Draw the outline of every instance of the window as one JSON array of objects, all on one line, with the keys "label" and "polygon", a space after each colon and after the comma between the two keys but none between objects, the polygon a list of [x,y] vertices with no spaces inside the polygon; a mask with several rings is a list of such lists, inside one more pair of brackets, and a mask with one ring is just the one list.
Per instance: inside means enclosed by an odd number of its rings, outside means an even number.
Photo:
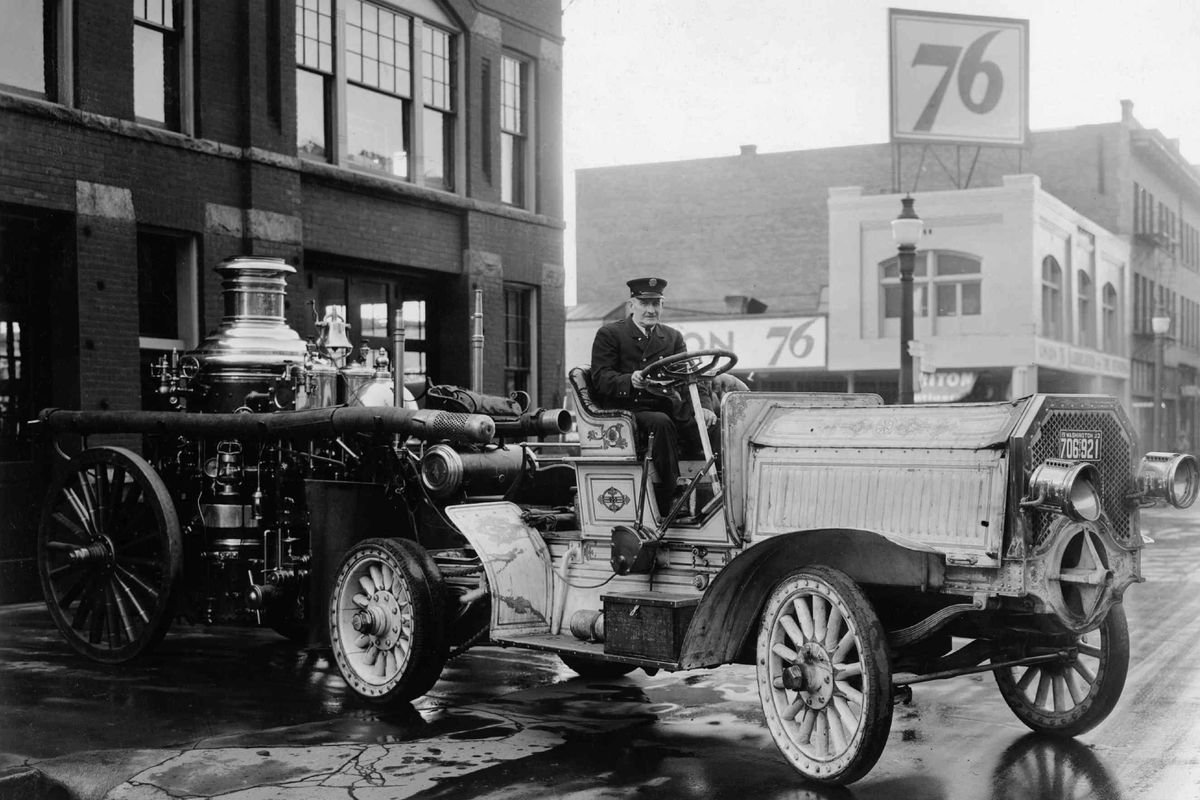
[{"label": "window", "polygon": [[422,94],[424,105],[422,172],[425,186],[451,190],[453,182],[449,169],[453,162],[451,157],[454,149],[454,121],[453,112],[455,67],[450,34],[427,25],[424,29],[422,56]]},{"label": "window", "polygon": [[1122,349],[1121,345],[1119,307],[1117,289],[1110,283],[1106,283],[1103,289],[1102,302],[1103,346],[1104,352],[1115,355],[1121,353]]},{"label": "window", "polygon": [[526,95],[527,73],[526,63],[508,56],[502,56],[501,93],[501,198],[504,203],[520,206],[525,206],[525,180],[527,151],[526,122],[527,99]]},{"label": "window", "polygon": [[422,384],[427,373],[426,301],[419,295],[410,294],[398,284],[366,273],[349,272],[335,268],[326,271],[312,266],[313,285],[316,291],[315,310],[318,321],[333,313],[348,324],[347,336],[354,348],[349,360],[357,360],[359,348],[365,344],[373,350],[386,349],[389,357],[394,356],[391,324],[398,297],[405,331],[404,373],[409,387]]},{"label": "window", "polygon": [[188,236],[152,231],[139,231],[137,239],[139,342],[141,351],[143,408],[155,407],[157,385],[150,379],[150,365],[160,356],[193,348],[198,343],[197,260],[194,239]]},{"label": "window", "polygon": [[[917,253],[914,268],[914,317],[927,317],[929,313],[929,299],[932,292],[936,313],[938,317],[976,316],[982,313],[981,276],[981,262],[973,256],[943,251],[923,251]],[[900,318],[902,308],[899,259],[895,256],[881,263],[885,318]]]},{"label": "window", "polygon": [[517,391],[521,391],[532,394],[533,355],[532,351],[533,309],[533,290],[510,286],[505,288],[505,391],[510,394]]},{"label": "window", "polygon": [[1063,272],[1054,256],[1046,256],[1042,263],[1042,337],[1060,340],[1064,338],[1063,287]]},{"label": "window", "polygon": [[370,3],[350,0],[346,3],[345,50],[347,78],[346,104],[347,122],[347,163],[407,179],[409,175],[411,96],[411,19]]},{"label": "window", "polygon": [[1094,347],[1096,343],[1095,336],[1095,324],[1093,315],[1094,305],[1094,294],[1093,283],[1089,275],[1080,269],[1077,273],[1078,286],[1077,307],[1079,330],[1079,345],[1086,347]]},{"label": "window", "polygon": [[190,133],[191,125],[189,82],[184,77],[191,69],[185,30],[190,8],[190,0],[134,0],[134,113],[139,122]]},{"label": "window", "polygon": [[297,116],[297,144],[299,154],[325,160],[327,153],[327,146],[331,133],[328,126],[330,118],[333,66],[332,0],[298,0],[296,7]]},{"label": "window", "polygon": [[[362,0],[296,0],[297,152],[303,157],[380,173],[445,191],[454,189],[454,158],[458,133],[455,114],[457,104],[457,39],[448,29],[451,23],[433,4],[423,3],[424,16],[413,15],[392,4]],[[414,103],[414,86],[420,86],[420,102]],[[344,26],[335,31],[339,13],[344,15]],[[344,152],[338,150],[337,142],[345,142]],[[420,41],[419,58],[413,44]],[[337,67],[344,63],[344,75]]]},{"label": "window", "polygon": [[3,6],[5,21],[0,27],[0,86],[3,90],[69,104],[69,86],[59,82],[69,80],[70,70],[67,60],[71,51],[69,44],[72,0],[9,0]]}]

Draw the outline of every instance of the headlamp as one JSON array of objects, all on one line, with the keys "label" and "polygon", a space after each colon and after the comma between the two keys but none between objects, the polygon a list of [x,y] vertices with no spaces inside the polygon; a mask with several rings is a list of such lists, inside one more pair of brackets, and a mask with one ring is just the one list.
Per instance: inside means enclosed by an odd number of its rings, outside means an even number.
[{"label": "headlamp", "polygon": [[1187,454],[1156,452],[1150,452],[1143,455],[1137,476],[1138,490],[1142,496],[1164,500],[1176,508],[1187,508],[1194,502],[1200,489],[1200,469],[1194,456]]},{"label": "headlamp", "polygon": [[1030,499],[1022,502],[1022,506],[1060,513],[1076,521],[1093,521],[1099,518],[1102,509],[1099,489],[1100,481],[1099,471],[1091,463],[1070,461],[1059,459],[1047,459],[1035,469],[1030,480]]}]

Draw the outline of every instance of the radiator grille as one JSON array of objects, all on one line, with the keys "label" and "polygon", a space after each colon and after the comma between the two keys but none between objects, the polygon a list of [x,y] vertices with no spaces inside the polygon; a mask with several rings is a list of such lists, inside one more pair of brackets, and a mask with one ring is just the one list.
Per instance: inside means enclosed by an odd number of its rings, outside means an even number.
[{"label": "radiator grille", "polygon": [[[1132,442],[1115,414],[1110,412],[1050,409],[1042,417],[1036,430],[1032,432],[1028,450],[1030,470],[1049,458],[1057,457],[1059,433],[1064,430],[1100,430],[1102,458],[1095,465],[1100,470],[1102,487],[1101,498],[1104,511],[1112,525],[1114,534],[1124,542],[1130,535],[1130,513],[1125,497],[1133,491],[1131,470]],[[1042,541],[1055,514],[1037,512],[1035,531],[1037,542]]]}]

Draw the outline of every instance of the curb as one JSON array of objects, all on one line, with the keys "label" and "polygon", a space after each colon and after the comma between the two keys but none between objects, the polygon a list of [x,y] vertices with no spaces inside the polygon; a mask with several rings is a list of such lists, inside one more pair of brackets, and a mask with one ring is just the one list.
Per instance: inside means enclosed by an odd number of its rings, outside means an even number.
[{"label": "curb", "polygon": [[0,800],[74,800],[74,795],[63,785],[49,778],[38,769],[22,766],[4,769],[0,769]]}]

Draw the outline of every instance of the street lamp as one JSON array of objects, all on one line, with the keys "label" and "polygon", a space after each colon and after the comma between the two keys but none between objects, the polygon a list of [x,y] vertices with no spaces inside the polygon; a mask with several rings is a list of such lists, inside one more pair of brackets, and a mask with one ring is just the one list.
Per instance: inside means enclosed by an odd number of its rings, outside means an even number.
[{"label": "street lamp", "polygon": [[908,343],[913,339],[913,279],[916,249],[922,234],[924,223],[916,214],[913,208],[914,200],[910,195],[902,198],[902,210],[898,218],[891,222],[893,238],[898,247],[901,288],[901,321],[899,350],[900,354],[899,399],[900,404],[911,404],[913,400],[913,365]]},{"label": "street lamp", "polygon": [[1160,449],[1163,445],[1163,383],[1165,336],[1170,327],[1171,318],[1160,304],[1155,314],[1151,319],[1151,328],[1154,335],[1155,353],[1153,381],[1153,397],[1151,435],[1152,439],[1147,449]]}]

